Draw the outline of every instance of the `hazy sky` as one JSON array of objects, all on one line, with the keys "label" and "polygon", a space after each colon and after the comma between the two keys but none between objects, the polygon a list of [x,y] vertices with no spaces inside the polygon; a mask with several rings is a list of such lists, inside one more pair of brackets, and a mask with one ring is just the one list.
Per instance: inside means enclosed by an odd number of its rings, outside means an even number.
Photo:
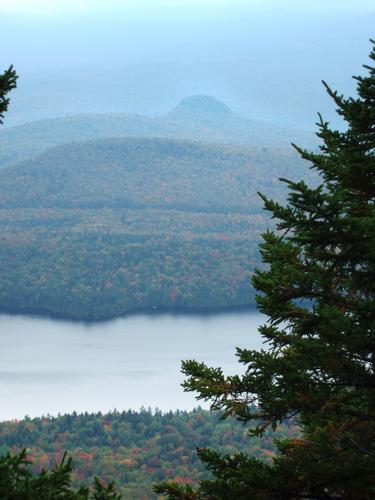
[{"label": "hazy sky", "polygon": [[170,8],[184,8],[188,7],[201,8],[211,7],[213,9],[224,6],[233,9],[240,5],[250,8],[257,8],[261,7],[265,9],[272,7],[273,9],[294,8],[309,10],[325,8],[337,9],[368,10],[374,9],[374,4],[373,0],[311,0],[308,2],[301,2],[301,0],[291,0],[285,1],[277,0],[273,0],[265,2],[260,0],[108,0],[104,2],[103,0],[0,0],[0,10],[4,11],[38,15],[43,14],[60,13],[74,10],[79,11],[93,12],[101,10],[107,10],[113,8],[130,9],[148,8],[153,9],[169,7]]},{"label": "hazy sky", "polygon": [[[313,0],[309,1],[291,0],[151,0],[0,0],[0,30],[2,34],[2,67],[12,63],[21,71],[37,71],[45,69],[77,67],[92,67],[99,64],[123,66],[127,64],[142,63],[216,60],[249,57],[260,51],[264,56],[275,47],[282,54],[285,50],[300,51],[315,45],[325,46],[327,37],[332,36],[337,40],[349,32],[344,22],[340,28],[340,19],[353,20],[363,16],[373,8],[373,0]],[[363,41],[367,43],[367,33],[364,29]]]},{"label": "hazy sky", "polygon": [[[21,91],[31,82],[43,79],[44,87],[50,89],[51,103],[62,102],[68,96],[72,101],[81,103],[82,99],[79,89],[86,84],[95,96],[93,80],[99,75],[108,94],[117,95],[118,89],[126,85],[117,72],[126,76],[127,101],[139,99],[148,93],[156,103],[162,94],[165,98],[164,110],[181,98],[192,93],[207,93],[243,104],[245,95],[253,97],[249,109],[255,101],[261,113],[266,106],[271,107],[264,95],[268,94],[277,95],[279,100],[285,100],[285,95],[295,95],[303,89],[320,92],[320,79],[324,78],[343,89],[348,89],[346,82],[351,82],[350,75],[359,73],[369,51],[369,37],[374,38],[375,14],[374,0],[0,0],[0,30],[2,38],[0,60],[0,71],[13,63],[20,76],[19,87]],[[64,78],[70,79],[70,88],[63,84]],[[313,100],[305,94],[299,101]],[[13,109],[17,108],[17,101],[13,98]],[[33,105],[39,109],[40,105],[33,101]],[[73,103],[70,109],[79,108]],[[138,104],[132,108],[138,112]],[[175,88],[174,97],[170,88]]]}]

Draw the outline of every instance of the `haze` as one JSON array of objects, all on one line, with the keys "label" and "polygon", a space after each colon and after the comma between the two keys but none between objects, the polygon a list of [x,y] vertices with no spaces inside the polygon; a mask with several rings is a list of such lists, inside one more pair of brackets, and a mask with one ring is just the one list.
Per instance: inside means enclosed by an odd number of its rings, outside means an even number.
[{"label": "haze", "polygon": [[[348,75],[359,73],[367,54],[375,18],[372,2],[346,0],[303,2],[267,2],[265,7],[260,1],[176,0],[111,1],[107,2],[95,1],[0,0],[0,27],[2,34],[2,67],[14,64],[20,76],[19,91],[15,94],[7,125],[43,118],[83,112],[103,112],[122,111],[150,114],[166,112],[182,98],[195,93],[209,94],[223,100],[236,111],[249,117],[303,128],[312,127],[318,110],[325,111],[320,83],[322,77],[344,92],[352,92],[353,84]],[[47,105],[44,99],[50,95],[55,97]]]}]

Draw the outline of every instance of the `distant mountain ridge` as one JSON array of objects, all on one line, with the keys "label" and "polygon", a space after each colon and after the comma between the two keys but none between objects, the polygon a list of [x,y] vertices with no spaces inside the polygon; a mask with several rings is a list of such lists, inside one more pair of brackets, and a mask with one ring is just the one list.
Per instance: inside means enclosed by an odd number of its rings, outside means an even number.
[{"label": "distant mountain ridge", "polygon": [[228,106],[211,96],[198,95],[185,98],[168,114],[156,117],[122,114],[100,114],[76,115],[33,122],[0,131],[0,166],[4,167],[23,159],[39,154],[49,148],[66,143],[90,140],[108,137],[157,137],[198,140],[205,142],[222,143],[271,148],[288,147],[291,141],[310,147],[317,143],[314,134],[288,129],[262,122],[249,120],[234,113]]}]

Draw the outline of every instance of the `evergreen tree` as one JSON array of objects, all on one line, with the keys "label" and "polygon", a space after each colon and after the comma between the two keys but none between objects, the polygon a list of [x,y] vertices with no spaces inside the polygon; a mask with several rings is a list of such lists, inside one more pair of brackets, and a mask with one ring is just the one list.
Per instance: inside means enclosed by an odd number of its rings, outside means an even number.
[{"label": "evergreen tree", "polygon": [[11,65],[4,73],[0,75],[0,124],[4,123],[3,122],[4,114],[7,111],[9,103],[9,99],[7,96],[10,91],[16,88],[16,84],[18,76]]},{"label": "evergreen tree", "polygon": [[[196,361],[183,362],[183,371],[188,377],[184,384],[185,390],[198,392],[198,399],[211,401],[212,408],[251,424],[250,434],[261,435],[268,426],[275,428],[285,419],[297,418],[301,427],[300,438],[278,442],[278,453],[271,463],[265,463],[245,455],[222,456],[213,451],[202,449],[197,452],[213,474],[212,479],[201,482],[197,490],[168,482],[155,487],[156,491],[174,499],[250,499],[320,498],[375,499],[375,175],[375,67],[366,66],[366,76],[356,77],[358,97],[346,99],[323,82],[347,126],[344,131],[334,130],[319,116],[318,135],[323,143],[319,152],[310,152],[295,146],[300,155],[319,173],[321,184],[309,188],[304,181],[294,182],[284,179],[290,189],[286,207],[262,196],[266,208],[278,222],[276,231],[264,233],[261,251],[266,270],[257,270],[252,281],[259,293],[257,300],[259,309],[268,316],[268,322],[259,329],[268,347],[260,351],[237,349],[239,360],[246,368],[245,374],[226,377],[220,368],[212,368]],[[374,41],[370,59],[375,62]]]},{"label": "evergreen tree", "polygon": [[71,487],[72,459],[64,457],[62,462],[49,471],[44,470],[37,474],[33,474],[30,470],[30,462],[27,458],[25,449],[22,452],[12,457],[9,453],[0,458],[0,499],[5,500],[112,500],[120,500],[121,496],[117,494],[114,484],[110,483],[108,486],[104,486],[95,478],[92,495],[87,487],[82,486],[77,489]]}]

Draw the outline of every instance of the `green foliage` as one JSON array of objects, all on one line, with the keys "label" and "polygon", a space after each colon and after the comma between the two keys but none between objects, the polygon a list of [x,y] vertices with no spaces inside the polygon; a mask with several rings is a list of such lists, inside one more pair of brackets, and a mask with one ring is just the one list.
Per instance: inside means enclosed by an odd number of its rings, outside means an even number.
[{"label": "green foliage", "polygon": [[[26,418],[21,421],[0,422],[1,447],[0,453],[10,452],[14,454],[26,446],[28,458],[34,463],[31,467],[34,474],[39,474],[43,468],[49,470],[53,469],[55,463],[61,463],[65,450],[69,450],[69,455],[73,460],[74,468],[71,474],[71,484],[78,488],[81,483],[88,484],[93,482],[96,476],[106,483],[113,477],[116,481],[117,489],[127,498],[147,499],[154,498],[151,485],[171,477],[180,484],[196,485],[199,480],[209,478],[196,453],[196,446],[203,447],[212,446],[231,456],[238,450],[249,453],[254,457],[262,457],[269,462],[275,451],[270,432],[249,444],[246,429],[234,419],[223,421],[218,414],[198,409],[191,412],[182,411],[163,413],[156,411],[143,410],[139,412],[128,411],[105,414],[75,414],[56,417]],[[297,436],[299,431],[294,421],[281,426],[278,433],[278,437]]]},{"label": "green foliage", "polygon": [[[297,148],[303,159],[308,160],[321,177],[321,184],[311,188],[304,182],[285,181],[290,191],[287,207],[263,196],[266,208],[278,222],[276,232],[266,232],[261,246],[262,256],[267,268],[256,272],[253,282],[259,292],[258,303],[260,310],[268,316],[268,322],[260,330],[269,348],[260,351],[238,350],[239,361],[246,367],[245,375],[224,377],[222,371],[194,361],[184,362],[183,369],[188,378],[184,385],[187,391],[198,391],[198,399],[211,400],[213,408],[251,423],[253,435],[262,435],[268,427],[276,428],[285,419],[297,415],[303,431],[300,437],[278,442],[278,453],[271,466],[243,455],[225,456],[209,451],[201,451],[201,457],[213,474],[212,479],[201,482],[197,491],[193,493],[171,488],[167,485],[157,488],[171,498],[226,498],[273,498],[319,498],[371,499],[375,497],[375,379],[374,375],[375,323],[375,68],[366,66],[369,75],[357,78],[358,97],[346,99],[325,85],[347,127],[344,131],[331,130],[326,122],[320,119],[318,136],[323,140],[320,153],[313,153]],[[375,48],[370,57],[375,62]]]},{"label": "green foliage", "polygon": [[254,293],[251,287],[251,271],[259,261],[257,243],[264,228],[268,223],[262,212],[261,204],[255,195],[256,189],[267,185],[277,199],[282,199],[283,191],[274,180],[280,175],[296,175],[301,163],[295,155],[284,151],[240,150],[230,147],[157,139],[107,139],[56,148],[39,157],[0,171],[0,303],[3,311],[43,313],[67,318],[100,319],[121,315],[131,310],[159,308],[211,308],[254,304]]},{"label": "green foliage", "polygon": [[4,115],[8,108],[9,104],[9,99],[7,96],[10,91],[16,88],[16,84],[18,76],[11,65],[4,73],[0,75],[0,124],[4,123],[3,122]]},{"label": "green foliage", "polygon": [[96,477],[94,480],[93,490],[91,494],[88,488],[81,486],[75,489],[71,485],[71,478],[73,467],[71,458],[66,458],[65,453],[59,465],[55,465],[49,470],[42,469],[39,473],[35,474],[31,471],[31,462],[27,456],[26,449],[14,455],[7,453],[0,458],[0,497],[4,500],[115,500],[120,500],[121,496],[116,491],[114,483],[104,486]]}]

